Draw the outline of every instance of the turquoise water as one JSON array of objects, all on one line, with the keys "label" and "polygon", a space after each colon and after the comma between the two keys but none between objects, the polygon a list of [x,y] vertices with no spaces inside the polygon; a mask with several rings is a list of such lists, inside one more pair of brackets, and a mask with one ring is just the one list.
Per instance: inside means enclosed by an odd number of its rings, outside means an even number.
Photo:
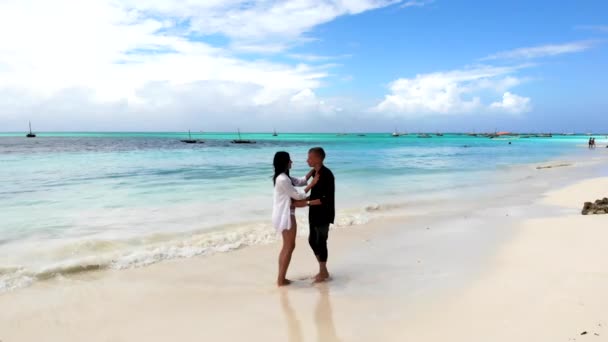
[{"label": "turquoise water", "polygon": [[[552,138],[491,139],[452,134],[424,139],[412,135],[395,138],[387,134],[348,135],[322,134],[282,134],[276,138],[268,134],[243,134],[241,138],[257,140],[255,145],[233,145],[234,134],[194,134],[195,138],[204,139],[205,144],[184,144],[178,140],[187,137],[182,133],[39,133],[36,139],[27,139],[20,133],[0,133],[0,254],[0,288],[14,288],[57,274],[104,267],[121,268],[140,266],[171,258],[187,257],[272,241],[275,237],[269,223],[272,203],[271,163],[275,151],[285,150],[291,153],[294,164],[293,175],[303,175],[307,172],[306,153],[311,146],[323,146],[327,153],[327,165],[335,172],[337,184],[338,225],[345,226],[367,222],[370,207],[411,201],[419,196],[478,184],[486,174],[515,165],[544,161],[574,152],[587,142],[588,136],[556,136]],[[298,216],[302,225],[307,222],[303,210]]]}]

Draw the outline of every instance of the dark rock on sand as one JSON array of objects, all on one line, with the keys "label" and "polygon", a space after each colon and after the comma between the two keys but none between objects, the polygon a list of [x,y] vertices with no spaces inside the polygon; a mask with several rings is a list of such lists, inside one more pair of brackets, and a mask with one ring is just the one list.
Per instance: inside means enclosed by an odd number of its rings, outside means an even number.
[{"label": "dark rock on sand", "polygon": [[604,199],[599,199],[594,202],[585,202],[583,206],[582,212],[582,215],[597,214],[599,215],[608,214],[608,198],[602,198]]}]

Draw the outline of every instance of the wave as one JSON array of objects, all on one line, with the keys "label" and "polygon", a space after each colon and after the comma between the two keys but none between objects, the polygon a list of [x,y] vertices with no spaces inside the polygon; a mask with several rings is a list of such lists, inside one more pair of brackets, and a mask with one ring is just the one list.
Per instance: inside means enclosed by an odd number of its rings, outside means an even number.
[{"label": "wave", "polygon": [[[90,239],[73,241],[43,252],[43,257],[36,256],[37,261],[43,260],[43,265],[0,265],[0,293],[29,286],[36,282],[88,272],[110,269],[119,270],[143,267],[167,260],[203,256],[232,251],[249,246],[272,243],[278,240],[278,236],[268,222],[252,222],[254,223],[233,224],[216,227],[211,230],[173,234],[153,234],[127,240]],[[339,229],[369,223],[372,213],[368,208],[375,208],[375,212],[385,210],[379,205],[369,205],[360,210],[348,210],[339,212],[332,229]],[[307,217],[298,217],[298,227],[308,227]],[[303,236],[307,235],[307,229],[300,229],[298,235]]]}]

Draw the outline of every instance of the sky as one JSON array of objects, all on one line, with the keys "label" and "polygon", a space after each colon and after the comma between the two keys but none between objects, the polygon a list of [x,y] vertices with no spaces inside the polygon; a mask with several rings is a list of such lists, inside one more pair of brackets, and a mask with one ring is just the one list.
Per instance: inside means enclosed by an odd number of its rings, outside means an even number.
[{"label": "sky", "polygon": [[0,0],[0,131],[24,131],[31,119],[35,131],[228,131],[333,132],[411,132],[460,131],[608,132],[608,1],[559,1],[353,0],[84,0]]}]

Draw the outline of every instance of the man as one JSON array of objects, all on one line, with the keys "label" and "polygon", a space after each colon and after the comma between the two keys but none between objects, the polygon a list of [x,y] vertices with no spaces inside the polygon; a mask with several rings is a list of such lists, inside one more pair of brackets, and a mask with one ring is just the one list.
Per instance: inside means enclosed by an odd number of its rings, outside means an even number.
[{"label": "man", "polygon": [[324,166],[325,152],[322,147],[314,147],[309,150],[307,162],[309,166],[313,168],[311,176],[316,177],[317,182],[312,189],[309,200],[320,200],[322,205],[309,206],[309,222],[310,228],[309,239],[309,243],[319,263],[319,272],[315,277],[315,282],[323,282],[329,280],[329,273],[326,265],[328,257],[327,241],[330,224],[334,224],[335,214],[335,181],[334,176],[330,169]]}]

